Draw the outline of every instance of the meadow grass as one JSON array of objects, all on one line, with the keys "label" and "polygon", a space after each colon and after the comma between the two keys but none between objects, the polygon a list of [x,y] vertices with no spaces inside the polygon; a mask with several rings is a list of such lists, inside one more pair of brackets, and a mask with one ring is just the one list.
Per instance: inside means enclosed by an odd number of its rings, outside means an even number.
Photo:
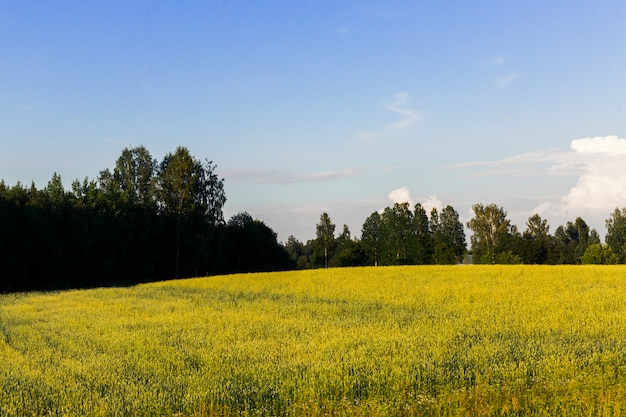
[{"label": "meadow grass", "polygon": [[207,416],[230,415],[322,416],[333,415],[376,416],[591,415],[612,416],[626,415],[626,266],[426,266],[340,269],[225,276],[161,282],[130,287],[0,296],[0,416],[151,416],[156,415]]}]

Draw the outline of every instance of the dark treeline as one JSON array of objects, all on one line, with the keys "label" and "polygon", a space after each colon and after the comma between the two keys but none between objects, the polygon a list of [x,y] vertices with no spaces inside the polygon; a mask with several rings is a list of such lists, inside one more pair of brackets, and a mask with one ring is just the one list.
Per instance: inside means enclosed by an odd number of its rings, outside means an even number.
[{"label": "dark treeline", "polygon": [[232,273],[334,267],[379,265],[482,263],[569,264],[589,263],[610,264],[626,262],[626,209],[616,209],[606,221],[607,228],[606,243],[601,243],[599,235],[581,217],[558,227],[552,235],[547,221],[536,215],[530,216],[522,233],[510,222],[504,209],[494,204],[473,206],[474,215],[466,225],[472,232],[468,251],[464,228],[455,209],[450,206],[427,213],[423,206],[398,203],[370,215],[363,223],[360,239],[353,238],[346,224],[339,233],[326,212],[322,214],[316,228],[316,238],[303,244],[291,235],[284,245],[277,241],[276,232],[244,211],[225,221],[222,210],[226,200],[224,180],[217,177],[213,162],[196,160],[184,146],[166,155],[159,164],[143,146],[124,150],[112,170],[104,169],[95,180],[74,181],[68,191],[56,172],[44,189],[19,184],[10,187],[0,180],[0,292],[59,289],[132,284],[173,278]]},{"label": "dark treeline", "polygon": [[537,214],[530,217],[523,232],[510,222],[504,209],[494,204],[487,205],[477,204],[473,206],[474,215],[466,225],[471,230],[470,247],[467,251],[464,228],[455,209],[449,205],[440,211],[433,209],[429,216],[419,203],[412,210],[408,203],[397,203],[381,212],[373,212],[363,223],[360,239],[353,239],[346,224],[339,235],[335,236],[335,227],[327,213],[323,213],[316,227],[316,238],[305,243],[300,242],[291,235],[286,243],[285,247],[300,269],[310,268],[373,265],[428,264],[454,264],[459,262],[486,264],[607,264],[626,263],[626,208],[615,210],[606,221],[607,228],[606,243],[602,243],[596,230],[590,228],[581,217],[558,226],[552,236],[548,222]]},{"label": "dark treeline", "polygon": [[222,209],[226,200],[223,182],[214,172],[215,166],[209,161],[202,162],[193,157],[186,148],[180,147],[158,164],[142,146],[123,151],[112,171],[106,169],[94,180],[74,181],[69,191],[65,189],[60,176],[55,173],[45,188],[38,190],[33,183],[29,188],[19,184],[10,187],[0,180],[0,292],[58,289],[130,284],[173,278],[239,272],[282,270],[296,267],[284,249],[277,241],[276,234],[262,222],[243,212],[224,222]]}]

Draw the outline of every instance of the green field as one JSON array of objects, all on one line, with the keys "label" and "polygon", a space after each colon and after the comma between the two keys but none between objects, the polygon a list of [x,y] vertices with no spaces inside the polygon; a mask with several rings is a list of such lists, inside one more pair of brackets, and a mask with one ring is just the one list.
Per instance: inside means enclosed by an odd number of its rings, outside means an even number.
[{"label": "green field", "polygon": [[124,288],[0,295],[0,416],[162,416],[245,415],[315,416],[334,415],[626,415],[626,267],[570,266],[432,266],[340,269],[228,276],[164,282]]}]

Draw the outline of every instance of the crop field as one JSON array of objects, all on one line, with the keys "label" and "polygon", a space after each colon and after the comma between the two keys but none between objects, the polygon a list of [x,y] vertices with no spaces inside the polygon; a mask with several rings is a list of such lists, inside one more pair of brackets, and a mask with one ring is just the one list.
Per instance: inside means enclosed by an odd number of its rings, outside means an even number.
[{"label": "crop field", "polygon": [[155,283],[130,287],[42,293],[0,295],[0,416],[331,416],[459,416],[558,415],[611,416],[626,415],[626,266],[414,266],[322,270],[225,276]]}]

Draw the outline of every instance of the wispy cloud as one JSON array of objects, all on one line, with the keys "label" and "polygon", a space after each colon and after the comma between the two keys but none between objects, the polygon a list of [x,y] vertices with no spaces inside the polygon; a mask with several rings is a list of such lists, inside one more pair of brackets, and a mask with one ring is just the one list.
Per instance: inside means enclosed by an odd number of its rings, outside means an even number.
[{"label": "wispy cloud", "polygon": [[348,34],[350,31],[348,27],[346,26],[341,26],[337,28],[336,27],[335,31],[337,34],[342,35]]},{"label": "wispy cloud", "polygon": [[501,90],[505,88],[510,85],[513,81],[520,77],[520,74],[515,73],[512,73],[501,76],[500,76],[495,79],[495,83],[498,90]]},{"label": "wispy cloud", "polygon": [[485,161],[475,161],[456,164],[449,166],[450,169],[462,170],[468,175],[474,177],[501,176],[530,177],[545,175],[573,175],[581,172],[581,167],[576,164],[575,157],[570,153],[554,148],[550,149],[534,151],[502,158],[497,160]]},{"label": "wispy cloud", "polygon": [[421,115],[417,110],[408,108],[407,104],[410,98],[409,94],[404,92],[396,94],[394,101],[386,105],[387,109],[403,117],[403,118],[388,126],[394,129],[403,129],[411,126],[420,119]]},{"label": "wispy cloud", "polygon": [[220,173],[227,181],[235,183],[266,184],[291,184],[309,182],[313,182],[334,181],[359,175],[359,170],[352,168],[345,168],[345,169],[330,171],[322,171],[311,173],[297,173],[288,171],[259,169],[255,170],[221,170]]},{"label": "wispy cloud", "polygon": [[410,100],[410,95],[404,91],[399,93],[395,94],[393,101],[389,102],[383,104],[385,109],[398,115],[402,116],[402,118],[377,130],[364,131],[358,134],[358,138],[370,138],[378,136],[386,130],[389,129],[406,129],[412,126],[421,119],[421,113],[417,110],[409,107],[408,104]]},{"label": "wispy cloud", "polygon": [[484,90],[479,95],[475,96],[474,101],[479,102],[486,100],[500,93],[515,83],[515,81],[522,77],[522,74],[513,70],[507,70],[508,65],[506,65],[508,62],[503,55],[492,57],[490,61],[488,61],[488,65],[494,67],[489,70],[492,71],[497,68],[497,72],[492,72],[486,80],[486,84],[483,86]]}]

